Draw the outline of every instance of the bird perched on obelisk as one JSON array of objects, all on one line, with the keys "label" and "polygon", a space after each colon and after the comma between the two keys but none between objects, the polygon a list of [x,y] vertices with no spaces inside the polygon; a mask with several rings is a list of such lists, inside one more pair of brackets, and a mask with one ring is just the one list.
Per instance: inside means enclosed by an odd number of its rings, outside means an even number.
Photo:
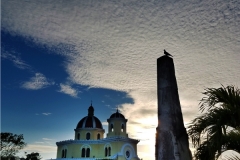
[{"label": "bird perched on obelisk", "polygon": [[167,57],[168,56],[174,57],[173,56],[164,49],[164,53]]}]

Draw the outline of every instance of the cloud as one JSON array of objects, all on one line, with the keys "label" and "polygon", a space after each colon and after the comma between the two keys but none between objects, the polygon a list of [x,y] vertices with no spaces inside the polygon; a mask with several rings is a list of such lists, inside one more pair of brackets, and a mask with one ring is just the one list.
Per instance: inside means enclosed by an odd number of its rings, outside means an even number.
[{"label": "cloud", "polygon": [[34,142],[40,144],[44,144],[44,142]]},{"label": "cloud", "polygon": [[37,152],[41,154],[42,153],[56,153],[57,147],[55,146],[44,145],[32,144],[28,144],[24,149],[25,151],[30,153],[33,152]]},{"label": "cloud", "polygon": [[78,91],[70,86],[70,85],[60,83],[60,88],[61,88],[59,92],[67,94],[73,97],[77,97],[78,93]]},{"label": "cloud", "polygon": [[42,113],[42,114],[47,116],[53,113]]},{"label": "cloud", "polygon": [[[53,114],[51,113],[42,113],[42,115],[47,116]],[[37,115],[37,116],[41,114],[36,113],[35,115]]]},{"label": "cloud", "polygon": [[52,141],[54,139],[45,138],[41,138],[45,141]]},{"label": "cloud", "polygon": [[39,142],[36,144],[26,144],[28,145],[24,148],[24,152],[22,151],[21,150],[19,154],[17,155],[20,157],[25,157],[25,152],[30,153],[35,152],[39,153],[42,158],[43,156],[43,159],[47,159],[56,158],[56,156],[57,146],[53,145],[45,144],[43,144]]},{"label": "cloud", "polygon": [[54,82],[49,80],[41,73],[35,73],[35,76],[31,78],[30,79],[29,81],[25,82],[21,85],[22,88],[30,90],[37,90],[42,89],[54,84]]},{"label": "cloud", "polygon": [[23,152],[21,150],[19,154],[18,153],[19,157],[24,157],[25,155],[24,153],[25,152],[30,153],[34,152],[38,152],[42,158],[43,156],[45,160],[46,159],[49,159],[53,157],[55,157],[57,149],[57,145],[56,147],[55,142],[53,144],[53,139],[46,138],[42,138],[43,141],[37,141],[33,143],[27,144],[27,146],[25,147]]},{"label": "cloud", "polygon": [[33,143],[35,143],[43,145],[54,145],[55,143],[54,139],[44,138],[42,138],[42,141],[37,141]]},{"label": "cloud", "polygon": [[4,48],[1,54],[1,57],[5,59],[7,59],[13,62],[16,67],[20,69],[30,69],[32,68],[19,57],[20,56],[14,55],[5,51],[4,52]]},{"label": "cloud", "polygon": [[102,122],[102,125],[107,126],[108,126],[108,122]]}]

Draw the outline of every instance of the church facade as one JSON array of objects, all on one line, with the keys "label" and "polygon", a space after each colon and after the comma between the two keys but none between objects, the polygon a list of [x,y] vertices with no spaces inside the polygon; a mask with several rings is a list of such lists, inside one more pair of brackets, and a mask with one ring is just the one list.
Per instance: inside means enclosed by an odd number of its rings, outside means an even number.
[{"label": "church facade", "polygon": [[57,148],[57,159],[68,159],[90,160],[110,159],[113,160],[139,160],[137,153],[137,144],[139,140],[129,138],[127,132],[126,133],[127,127],[127,120],[117,109],[116,113],[113,113],[107,121],[108,123],[108,132],[106,138],[104,138],[105,129],[104,131],[101,121],[96,117],[94,115],[94,109],[92,105],[88,109],[88,115],[80,120],[77,125],[75,131],[75,135],[73,140],[68,140],[56,142]]}]

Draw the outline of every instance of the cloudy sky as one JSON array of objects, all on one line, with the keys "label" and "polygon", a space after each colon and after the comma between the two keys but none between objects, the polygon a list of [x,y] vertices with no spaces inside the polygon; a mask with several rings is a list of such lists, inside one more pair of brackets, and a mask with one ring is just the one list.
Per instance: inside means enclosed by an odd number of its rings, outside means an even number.
[{"label": "cloudy sky", "polygon": [[55,142],[74,138],[74,130],[79,120],[87,115],[87,110],[92,101],[95,111],[95,116],[101,120],[106,130],[107,124],[106,120],[118,107],[128,120],[128,133],[131,138],[140,139],[138,146],[138,154],[141,159],[150,160],[154,158],[155,132],[157,122],[156,59],[163,55],[163,48],[173,55],[181,105],[185,125],[198,115],[198,104],[205,87],[217,87],[231,85],[240,86],[240,0],[213,0],[209,1],[197,0],[147,0],[142,1],[134,0],[102,0],[98,1],[90,0],[6,0],[1,2],[1,128],[1,132],[10,132],[23,135],[28,145],[23,151],[30,152],[38,152],[42,155],[43,159],[56,157],[56,147]]}]

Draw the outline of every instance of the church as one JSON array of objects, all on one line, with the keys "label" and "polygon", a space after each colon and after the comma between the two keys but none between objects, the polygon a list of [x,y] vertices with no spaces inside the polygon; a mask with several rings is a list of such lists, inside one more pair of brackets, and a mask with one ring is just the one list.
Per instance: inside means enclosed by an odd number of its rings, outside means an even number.
[{"label": "church", "polygon": [[101,121],[94,115],[94,108],[91,103],[91,105],[88,109],[88,115],[81,119],[74,130],[75,131],[75,135],[73,140],[67,140],[56,142],[57,148],[57,159],[67,159],[90,160],[139,160],[137,153],[137,144],[139,140],[129,138],[127,132],[127,120],[118,110],[114,113],[107,119],[108,125],[108,132],[106,138],[104,138],[105,129],[104,131]]}]

